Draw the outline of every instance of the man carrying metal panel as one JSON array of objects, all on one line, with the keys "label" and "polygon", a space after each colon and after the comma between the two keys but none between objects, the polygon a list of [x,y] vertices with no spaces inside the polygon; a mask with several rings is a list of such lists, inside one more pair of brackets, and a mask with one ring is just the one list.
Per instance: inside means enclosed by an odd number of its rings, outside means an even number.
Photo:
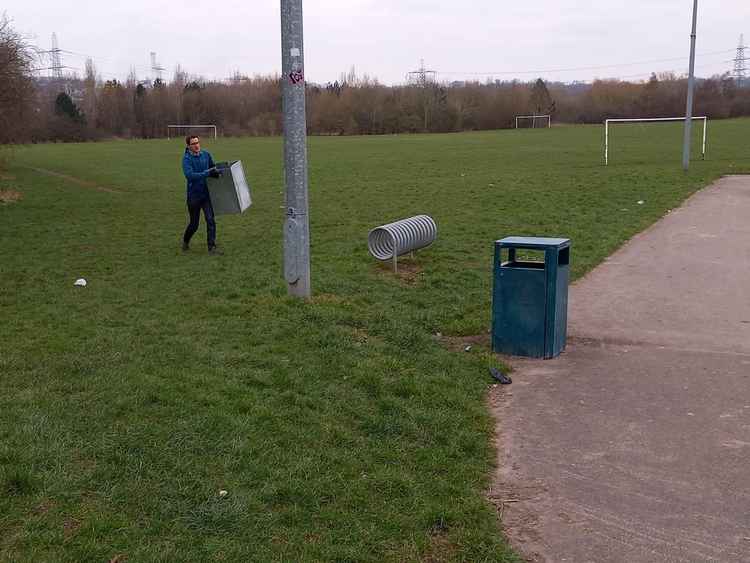
[{"label": "man carrying metal panel", "polygon": [[209,176],[216,178],[222,174],[216,168],[210,152],[201,150],[200,140],[199,136],[187,136],[186,141],[186,147],[182,162],[183,172],[187,181],[187,204],[190,220],[183,237],[182,250],[188,252],[190,240],[197,230],[199,225],[201,209],[207,225],[207,242],[209,254],[214,255],[224,254],[221,250],[216,247],[216,226],[213,209],[206,180]]}]

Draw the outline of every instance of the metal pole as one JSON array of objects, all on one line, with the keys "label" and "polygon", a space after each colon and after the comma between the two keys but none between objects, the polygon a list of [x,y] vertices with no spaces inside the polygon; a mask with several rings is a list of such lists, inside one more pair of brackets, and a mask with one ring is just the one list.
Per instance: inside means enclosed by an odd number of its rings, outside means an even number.
[{"label": "metal pole", "polygon": [[707,129],[707,117],[703,117],[703,128],[702,149],[702,159],[705,160],[706,149]]},{"label": "metal pole", "polygon": [[604,155],[605,159],[605,166],[609,165],[608,164],[608,134],[609,120],[605,120],[605,151]]},{"label": "metal pole", "polygon": [[394,274],[397,274],[398,270],[397,268],[398,252],[398,243],[396,239],[395,235],[392,234],[393,246],[393,266]]},{"label": "metal pole", "polygon": [[308,178],[306,140],[305,84],[304,67],[302,0],[281,0],[282,86],[286,199],[286,218],[284,228],[284,277],[288,284],[288,294],[309,299],[311,294],[310,269],[308,199]]},{"label": "metal pole", "polygon": [[694,76],[697,18],[697,10],[698,0],[694,0],[692,25],[689,71],[685,123],[684,132],[683,155],[683,170],[687,171],[689,167],[690,157],[691,133],[693,106],[694,86],[695,80]]}]

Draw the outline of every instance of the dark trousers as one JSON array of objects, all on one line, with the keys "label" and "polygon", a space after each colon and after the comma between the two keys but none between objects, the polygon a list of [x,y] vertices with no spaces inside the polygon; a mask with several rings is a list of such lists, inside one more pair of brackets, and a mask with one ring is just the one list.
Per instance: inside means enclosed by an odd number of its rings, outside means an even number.
[{"label": "dark trousers", "polygon": [[190,242],[190,240],[197,230],[199,226],[201,209],[204,215],[207,226],[207,242],[209,250],[215,246],[216,234],[216,225],[214,217],[214,213],[211,202],[209,198],[203,198],[195,200],[188,200],[187,205],[190,221],[185,231],[183,239],[186,244]]}]

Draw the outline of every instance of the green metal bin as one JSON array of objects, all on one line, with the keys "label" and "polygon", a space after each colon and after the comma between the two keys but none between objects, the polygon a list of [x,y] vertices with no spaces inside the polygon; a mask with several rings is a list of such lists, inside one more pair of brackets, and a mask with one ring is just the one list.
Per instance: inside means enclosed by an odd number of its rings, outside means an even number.
[{"label": "green metal bin", "polygon": [[[566,342],[570,247],[570,239],[530,237],[508,237],[495,242],[492,312],[492,351],[506,354],[548,359],[558,356],[565,347]],[[544,253],[544,261],[517,259],[519,249]]]}]

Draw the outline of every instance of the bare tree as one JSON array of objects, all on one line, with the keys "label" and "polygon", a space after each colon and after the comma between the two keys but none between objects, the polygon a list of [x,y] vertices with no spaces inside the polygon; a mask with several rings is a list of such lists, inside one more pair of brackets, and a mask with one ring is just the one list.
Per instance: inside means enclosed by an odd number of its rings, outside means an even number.
[{"label": "bare tree", "polygon": [[[532,111],[537,114],[554,113],[557,121],[572,123],[600,123],[605,117],[678,116],[684,103],[686,79],[670,73],[654,74],[647,83],[600,79],[592,83],[546,83],[541,79],[530,82],[492,80],[446,84],[429,81],[406,85],[386,86],[352,68],[333,83],[325,85],[307,84],[308,134],[384,134],[499,129],[513,126],[513,117]],[[6,17],[0,21],[0,140],[95,138],[105,136],[165,137],[168,123],[215,123],[224,135],[279,135],[282,125],[281,78],[277,75],[251,77],[237,72],[227,81],[208,80],[191,75],[179,65],[170,84],[162,80],[140,81],[133,70],[124,83],[113,80],[102,82],[91,60],[87,61],[84,79],[68,78],[74,92],[85,92],[80,104],[82,115],[55,102],[60,90],[39,83],[35,95],[32,75],[34,51],[11,29]],[[695,106],[711,118],[750,115],[750,89],[739,88],[732,78],[727,75],[698,80]],[[32,130],[31,122],[40,125]]]},{"label": "bare tree", "polygon": [[32,77],[34,58],[34,51],[21,35],[14,31],[7,15],[3,14],[0,18],[0,143],[16,142],[28,140],[31,130],[30,126],[33,115],[33,107],[34,85]]}]

